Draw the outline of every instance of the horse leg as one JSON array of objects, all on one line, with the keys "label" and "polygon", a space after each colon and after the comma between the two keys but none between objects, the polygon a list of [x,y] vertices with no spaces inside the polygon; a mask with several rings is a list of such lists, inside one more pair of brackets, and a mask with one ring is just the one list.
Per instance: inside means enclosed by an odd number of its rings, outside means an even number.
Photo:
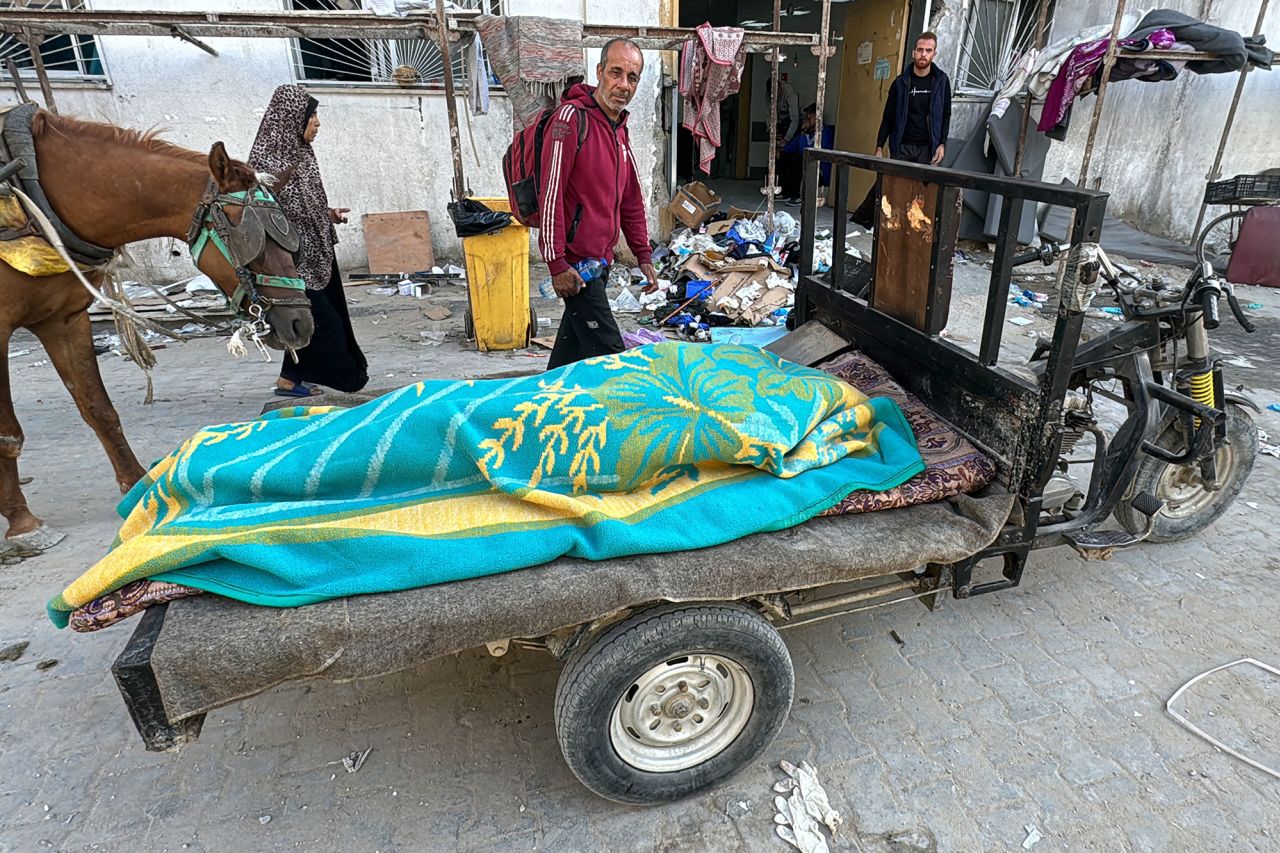
[{"label": "horse leg", "polygon": [[5,352],[0,357],[0,511],[9,523],[7,537],[28,533],[41,527],[42,521],[31,513],[20,486],[17,460],[23,445],[24,437],[14,411],[9,378],[8,347],[12,329],[0,329],[0,344]]},{"label": "horse leg", "polygon": [[31,327],[43,345],[60,377],[71,394],[84,420],[96,433],[111,462],[121,493],[127,492],[145,473],[125,438],[119,417],[104,386],[92,340],[91,325],[87,310],[80,310],[67,316],[55,317]]}]

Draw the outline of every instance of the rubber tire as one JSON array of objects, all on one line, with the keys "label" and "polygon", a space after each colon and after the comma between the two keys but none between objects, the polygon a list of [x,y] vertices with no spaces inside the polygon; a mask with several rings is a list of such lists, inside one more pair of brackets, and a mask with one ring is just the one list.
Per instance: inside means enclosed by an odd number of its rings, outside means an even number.
[{"label": "rubber tire", "polygon": [[[788,715],[794,695],[794,672],[789,652],[775,628],[756,612],[737,603],[711,604],[668,604],[645,609],[610,627],[573,654],[561,674],[556,691],[555,721],[562,754],[571,771],[591,791],[614,802],[645,805],[677,800],[731,776],[758,757],[779,733]],[[722,655],[740,664],[750,676],[756,696],[753,711],[743,730],[724,750],[699,765],[670,773],[645,772],[625,763],[610,745],[609,726],[614,706],[626,688],[652,666],[682,655],[699,652]]]},{"label": "rubber tire", "polygon": [[[1181,541],[1195,536],[1223,515],[1240,493],[1254,465],[1259,449],[1259,439],[1257,427],[1247,412],[1237,405],[1228,404],[1226,408],[1228,437],[1240,459],[1232,480],[1224,484],[1217,494],[1217,499],[1199,514],[1183,519],[1173,519],[1157,513],[1153,530],[1146,541],[1160,543]],[[1145,453],[1136,473],[1133,484],[1127,494],[1132,495],[1145,491],[1155,495],[1162,473],[1171,464]],[[1145,530],[1147,519],[1124,500],[1115,511],[1116,520],[1129,532],[1138,534]],[[1184,446],[1176,425],[1171,421],[1162,431],[1156,442],[1159,447],[1170,450]]]}]

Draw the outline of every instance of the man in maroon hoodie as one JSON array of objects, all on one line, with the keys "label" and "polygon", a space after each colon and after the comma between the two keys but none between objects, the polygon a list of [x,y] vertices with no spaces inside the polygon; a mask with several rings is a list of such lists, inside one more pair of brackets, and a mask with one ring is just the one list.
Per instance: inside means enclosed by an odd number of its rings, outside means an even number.
[{"label": "man in maroon hoodie", "polygon": [[[539,250],[553,277],[554,290],[565,301],[565,309],[548,365],[548,370],[594,356],[622,352],[624,345],[605,292],[607,273],[585,284],[574,265],[583,260],[602,259],[612,265],[615,245],[621,232],[651,287],[656,287],[642,194],[629,141],[626,107],[636,92],[643,68],[643,56],[637,45],[620,37],[605,44],[597,69],[598,87],[576,83],[564,95],[546,131],[541,163],[542,187]],[[586,122],[586,136],[578,147],[580,113]]]}]

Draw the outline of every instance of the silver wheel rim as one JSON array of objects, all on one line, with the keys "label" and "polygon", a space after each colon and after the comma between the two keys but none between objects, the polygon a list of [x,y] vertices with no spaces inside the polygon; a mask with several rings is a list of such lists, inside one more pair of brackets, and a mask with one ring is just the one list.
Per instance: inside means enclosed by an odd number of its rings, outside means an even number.
[{"label": "silver wheel rim", "polygon": [[[1162,473],[1157,485],[1157,496],[1166,502],[1162,514],[1171,519],[1180,520],[1191,517],[1205,510],[1223,494],[1223,488],[1212,492],[1204,487],[1198,464],[1180,465],[1167,465]],[[1231,444],[1226,444],[1216,452],[1216,467],[1220,483],[1225,487],[1234,477],[1237,458]]]},{"label": "silver wheel rim", "polygon": [[702,764],[727,748],[746,726],[754,706],[754,687],[745,669],[729,658],[710,654],[692,654],[673,658],[650,668],[631,683],[615,705],[611,717],[609,734],[615,753],[626,763],[642,771],[660,773],[675,772]]}]

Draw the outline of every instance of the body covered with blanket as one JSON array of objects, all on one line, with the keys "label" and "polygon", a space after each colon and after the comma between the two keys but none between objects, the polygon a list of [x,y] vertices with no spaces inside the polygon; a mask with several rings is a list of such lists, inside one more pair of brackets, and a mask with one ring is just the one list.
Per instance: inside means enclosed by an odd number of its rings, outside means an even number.
[{"label": "body covered with blanket", "polygon": [[643,553],[700,548],[801,523],[859,489],[878,491],[897,486],[924,468],[913,435],[895,402],[869,398],[830,374],[799,366],[750,346],[661,343],[576,363],[541,375],[514,379],[419,382],[353,409],[292,408],[247,422],[206,427],[156,464],[120,503],[123,524],[110,553],[49,603],[49,615],[61,627],[75,608],[136,579],[152,577],[263,605],[294,606],[354,594],[401,590],[534,566],[565,555],[596,560]]}]

